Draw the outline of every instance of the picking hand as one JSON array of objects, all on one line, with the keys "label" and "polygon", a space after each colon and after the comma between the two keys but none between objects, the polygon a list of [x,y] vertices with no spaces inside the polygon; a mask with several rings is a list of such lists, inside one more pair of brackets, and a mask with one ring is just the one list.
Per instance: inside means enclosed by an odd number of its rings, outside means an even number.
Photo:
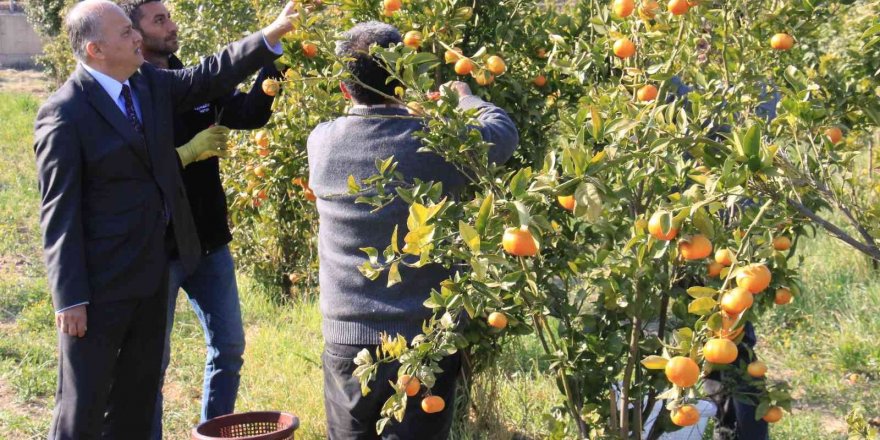
[{"label": "picking hand", "polygon": [[177,148],[177,152],[184,167],[193,162],[203,160],[212,157],[228,157],[226,149],[228,140],[229,128],[221,125],[214,125],[200,132],[189,142]]},{"label": "picking hand", "polygon": [[84,337],[87,329],[87,316],[86,305],[81,305],[56,313],[55,318],[57,328],[63,333],[71,336]]},{"label": "picking hand", "polygon": [[473,95],[472,91],[467,83],[459,81],[451,81],[446,83],[441,86],[441,90],[444,88],[448,88],[454,91],[461,97],[469,96]]},{"label": "picking hand", "polygon": [[[262,30],[267,42],[270,46],[275,46],[283,36],[293,30],[293,26],[291,19],[299,16],[299,14],[296,10],[297,8],[294,1],[288,1],[279,16],[269,25]],[[304,10],[307,11],[313,9],[307,6]]]}]

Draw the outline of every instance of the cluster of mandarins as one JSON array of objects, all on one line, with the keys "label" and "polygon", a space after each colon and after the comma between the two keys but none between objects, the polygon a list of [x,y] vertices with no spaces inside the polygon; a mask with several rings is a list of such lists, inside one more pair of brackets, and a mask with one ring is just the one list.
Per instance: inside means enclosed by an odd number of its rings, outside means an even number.
[{"label": "cluster of mandarins", "polygon": [[[255,166],[250,164],[245,167],[248,182],[245,192],[252,197],[251,203],[254,208],[259,208],[262,204],[269,196],[265,188],[265,185],[261,183],[267,176],[266,167],[259,164]],[[262,158],[267,158],[270,154],[270,137],[266,130],[259,130],[253,135],[253,140],[256,145],[256,155]],[[300,187],[303,197],[310,202],[315,202],[317,198],[305,179],[297,177],[292,180],[293,185]],[[266,93],[266,86],[264,82],[263,88]]]},{"label": "cluster of mandarins", "polygon": [[[738,323],[742,315],[754,302],[754,295],[759,294],[769,287],[772,276],[767,266],[763,264],[749,264],[736,270],[735,275],[736,286],[722,295],[720,302],[722,322],[720,330],[706,342],[702,349],[703,358],[712,364],[725,365],[735,362],[738,355],[738,349],[733,341],[743,330],[743,326],[731,331]],[[708,276],[727,278],[736,258],[735,252],[727,248],[719,249],[713,254],[713,245],[707,237],[700,233],[680,240],[678,244],[679,254],[683,260],[698,261],[714,256],[713,260],[708,265]],[[684,389],[696,384],[700,375],[700,370],[697,364],[691,357],[677,356],[668,360],[664,369],[667,379],[672,383]],[[662,217],[668,214],[659,210],[649,219],[647,227],[649,233],[658,240],[669,241],[675,239],[679,231],[674,224],[665,231],[662,224]],[[673,409],[671,413],[672,422],[679,426],[691,426],[699,420],[699,412],[694,405],[686,404]],[[764,377],[768,367],[762,362],[756,360],[748,365],[747,371],[750,376],[757,378]],[[789,304],[793,296],[790,289],[783,287],[776,290],[774,302],[779,305]],[[785,251],[790,249],[792,244],[791,239],[786,236],[778,236],[771,242],[775,251]],[[763,418],[770,423],[775,423],[783,417],[781,408],[773,406]]]},{"label": "cluster of mandarins", "polygon": [[[636,44],[627,37],[620,37],[613,43],[612,48],[614,55],[621,59],[627,59],[636,54]],[[680,16],[686,14],[693,7],[698,5],[698,1],[680,0],[670,0],[667,5],[667,11],[674,16]],[[632,15],[636,9],[634,0],[613,0],[611,8],[614,14],[620,18],[626,18]],[[786,51],[792,48],[794,43],[793,37],[785,33],[777,33],[771,39],[770,45],[774,50]],[[643,1],[638,10],[639,16],[645,20],[653,20],[660,11],[660,6],[655,0]],[[636,99],[640,102],[651,102],[657,97],[658,91],[657,87],[647,83],[636,91]]]}]

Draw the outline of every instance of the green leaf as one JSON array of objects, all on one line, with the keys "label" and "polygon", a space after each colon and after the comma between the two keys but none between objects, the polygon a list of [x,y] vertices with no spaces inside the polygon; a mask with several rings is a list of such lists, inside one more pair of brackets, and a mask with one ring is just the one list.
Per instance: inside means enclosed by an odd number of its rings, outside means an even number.
[{"label": "green leaf", "polygon": [[485,233],[486,228],[488,221],[494,210],[494,195],[490,192],[484,199],[481,205],[478,216],[476,222],[476,227],[477,233],[481,235]]},{"label": "green leaf", "polygon": [[641,363],[646,369],[653,370],[661,370],[665,368],[667,363],[668,363],[668,359],[660,356],[652,355],[644,358]]},{"label": "green leaf", "polygon": [[590,110],[592,122],[592,134],[594,139],[598,140],[602,127],[602,121],[601,116],[597,107],[591,105]]},{"label": "green leaf", "polygon": [[711,313],[714,309],[717,303],[713,298],[707,297],[703,297],[695,300],[689,304],[688,309],[689,313],[702,316]]},{"label": "green leaf", "polygon": [[701,233],[705,235],[711,240],[714,236],[714,229],[711,221],[709,217],[704,208],[699,208],[694,212],[693,217],[693,223]]},{"label": "green leaf", "polygon": [[717,296],[718,292],[717,290],[709,287],[698,286],[694,286],[687,289],[688,295],[696,299],[711,297]]},{"label": "green leaf", "polygon": [[531,177],[531,167],[525,167],[527,168],[520,169],[512,178],[510,182],[510,191],[514,197],[519,198],[525,193],[528,187],[528,182]]},{"label": "green leaf", "polygon": [[400,253],[398,241],[398,231],[399,225],[395,225],[395,227],[392,234],[391,240],[391,244],[392,249],[396,254]]},{"label": "green leaf", "polygon": [[364,248],[360,248],[360,250],[367,254],[367,255],[371,264],[378,264],[378,250],[375,248],[371,247],[368,247]]},{"label": "green leaf", "polygon": [[360,191],[361,191],[361,189],[353,175],[349,175],[348,180],[348,187],[350,191],[350,193],[356,193]]},{"label": "green leaf", "polygon": [[575,210],[574,214],[592,223],[600,219],[603,212],[603,202],[601,196],[597,187],[591,183],[584,183],[579,185],[575,192]]},{"label": "green leaf", "polygon": [[528,208],[521,202],[516,201],[514,204],[519,219],[520,227],[528,227],[530,223],[530,214]]},{"label": "green leaf", "polygon": [[476,229],[466,223],[462,221],[459,221],[459,228],[461,236],[464,241],[473,253],[479,255],[480,251],[480,236]]},{"label": "green leaf", "polygon": [[399,263],[400,262],[396,261],[390,265],[388,273],[388,279],[386,287],[390,287],[401,282],[401,277],[399,271]]}]

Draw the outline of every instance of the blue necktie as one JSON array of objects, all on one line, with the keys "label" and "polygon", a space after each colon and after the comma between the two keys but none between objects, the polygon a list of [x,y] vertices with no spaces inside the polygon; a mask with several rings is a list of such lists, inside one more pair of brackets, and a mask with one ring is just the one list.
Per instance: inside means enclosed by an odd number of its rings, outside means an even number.
[{"label": "blue necktie", "polygon": [[123,84],[121,94],[124,100],[126,115],[132,127],[138,133],[142,136],[144,136],[144,130],[142,125],[136,114],[130,88],[128,85]]}]

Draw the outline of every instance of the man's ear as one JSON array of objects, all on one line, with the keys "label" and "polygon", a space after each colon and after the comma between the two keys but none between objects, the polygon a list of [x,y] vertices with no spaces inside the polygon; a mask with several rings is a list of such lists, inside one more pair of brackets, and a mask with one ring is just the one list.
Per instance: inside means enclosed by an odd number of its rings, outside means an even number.
[{"label": "man's ear", "polygon": [[89,57],[97,59],[103,59],[104,55],[100,46],[97,42],[91,41],[86,44],[85,50]]},{"label": "man's ear", "polygon": [[351,95],[349,91],[343,82],[340,82],[339,86],[342,93],[345,99],[350,100],[352,99]]}]

